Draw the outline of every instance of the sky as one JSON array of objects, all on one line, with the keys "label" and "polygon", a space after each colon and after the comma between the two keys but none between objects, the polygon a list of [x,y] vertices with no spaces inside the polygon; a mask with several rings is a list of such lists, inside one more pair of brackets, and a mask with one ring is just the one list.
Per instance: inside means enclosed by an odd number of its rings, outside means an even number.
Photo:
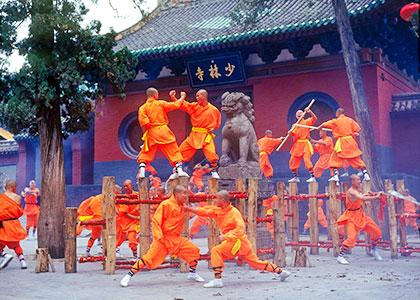
[{"label": "sky", "polygon": [[[90,10],[85,19],[86,24],[93,20],[99,20],[102,24],[102,33],[108,32],[110,27],[111,27],[117,32],[124,30],[138,22],[141,18],[141,14],[135,6],[132,0],[97,0],[97,4],[95,4],[90,0],[84,0],[85,4]],[[16,51],[8,59],[10,71],[18,71],[24,62],[24,57],[20,56]],[[157,0],[146,0],[142,8],[149,12],[153,10],[157,5]],[[28,24],[23,24],[18,33],[18,38],[21,39],[25,37],[28,33]],[[112,7],[113,7],[117,10],[115,11]]]}]

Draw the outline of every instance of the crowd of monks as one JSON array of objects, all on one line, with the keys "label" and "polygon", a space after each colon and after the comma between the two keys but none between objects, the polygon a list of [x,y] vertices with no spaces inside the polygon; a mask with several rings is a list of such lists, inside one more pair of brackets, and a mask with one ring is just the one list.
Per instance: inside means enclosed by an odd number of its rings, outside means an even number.
[{"label": "crowd of monks", "polygon": [[[211,262],[214,278],[203,287],[223,287],[222,276],[225,261],[237,257],[256,269],[276,273],[283,282],[291,273],[267,261],[261,261],[253,251],[246,234],[246,225],[240,212],[231,204],[229,193],[223,190],[217,193],[214,206],[202,201],[197,207],[186,204],[187,195],[197,189],[200,194],[208,194],[202,179],[206,173],[210,173],[212,178],[220,178],[217,172],[218,158],[214,142],[214,132],[221,125],[221,116],[219,110],[208,101],[207,91],[202,89],[196,93],[196,101],[192,103],[185,101],[186,93],[182,91],[178,99],[174,90],[169,93],[172,102],[159,100],[159,91],[153,87],[146,90],[147,100],[138,110],[138,119],[144,133],[142,138],[144,142],[137,159],[139,164],[138,178],[145,178],[146,172],[150,172],[150,197],[158,196],[168,198],[158,205],[153,205],[151,209],[151,221],[153,241],[149,251],[136,262],[120,282],[121,286],[126,287],[133,276],[144,268],[155,269],[164,261],[168,254],[178,256],[189,264],[188,279],[200,282],[205,280],[195,272],[200,254],[197,246],[187,238],[180,235],[183,229],[186,214],[197,215],[192,219],[189,233],[190,237],[195,236],[202,226],[207,225],[209,218],[214,218],[220,231],[220,244],[211,250]],[[351,167],[361,171],[364,180],[370,180],[365,164],[360,157],[362,153],[358,147],[356,139],[361,128],[354,120],[346,116],[342,107],[336,111],[336,118],[316,126],[317,116],[309,109],[296,111],[297,121],[288,133],[293,139],[289,167],[294,176],[288,182],[299,182],[298,169],[303,159],[310,176],[307,182],[315,182],[325,169],[330,169],[331,176],[330,181],[339,181],[338,169]],[[21,197],[16,194],[16,183],[11,180],[6,183],[5,193],[0,194],[0,251],[2,258],[0,269],[6,267],[13,257],[3,251],[6,246],[14,250],[19,259],[22,268],[27,268],[19,241],[27,237],[31,226],[35,235],[39,212],[37,200],[39,193],[33,180],[22,194],[25,198],[25,210],[21,206]],[[346,195],[346,210],[337,221],[340,233],[344,234],[344,225],[347,230],[347,237],[342,243],[342,247],[337,260],[340,264],[349,264],[344,254],[355,245],[358,232],[365,231],[369,233],[372,241],[372,254],[376,260],[383,260],[375,248],[381,237],[381,231],[372,219],[364,215],[362,202],[375,200],[384,193],[373,196],[361,192],[361,181],[358,175],[350,175],[351,186]],[[116,204],[117,246],[117,258],[122,244],[127,241],[134,257],[137,257],[140,210],[137,205]],[[260,155],[260,165],[266,179],[273,177],[273,170],[268,157],[287,137],[273,138],[271,130],[267,130],[264,137],[258,140]],[[185,111],[190,117],[192,128],[187,138],[178,146],[175,136],[169,127],[167,113],[177,109]],[[210,164],[196,164],[188,188],[179,185],[174,188],[173,194],[166,191],[169,180],[180,176],[189,177],[183,169],[182,164],[189,161],[200,148]],[[97,195],[84,200],[78,209],[78,220],[102,220],[102,195]],[[158,149],[162,152],[174,168],[174,172],[163,187],[156,171],[151,164]],[[90,256],[91,248],[101,234],[101,226],[77,226],[78,235],[85,229],[91,231],[86,250],[86,256]],[[139,195],[134,189],[132,181],[128,179],[123,182],[123,187],[115,186],[115,193],[120,194],[123,190],[126,195]],[[271,198],[264,200],[263,205],[267,206],[267,216],[272,215],[272,204],[279,199],[274,194]],[[323,201],[318,201],[318,215],[320,224],[326,228],[326,218],[322,209]],[[310,138],[310,130],[319,130],[320,140],[314,140]],[[27,219],[26,230],[20,225],[19,219],[24,213]],[[320,156],[314,167],[311,161],[311,156],[318,152]],[[415,213],[417,208],[410,203],[406,204],[409,213]],[[273,237],[273,224],[268,222],[267,227]],[[327,130],[331,131],[336,143],[327,134]],[[309,216],[303,228],[309,229]],[[415,219],[411,224],[414,228],[418,229]],[[306,113],[310,114],[309,118],[304,118]]]}]

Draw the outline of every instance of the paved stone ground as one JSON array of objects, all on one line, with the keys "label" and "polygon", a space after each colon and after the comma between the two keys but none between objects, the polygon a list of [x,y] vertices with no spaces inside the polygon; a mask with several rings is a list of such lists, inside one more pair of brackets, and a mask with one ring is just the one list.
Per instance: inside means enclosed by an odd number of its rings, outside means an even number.
[{"label": "paved stone ground", "polygon": [[[52,299],[158,299],[183,299],[187,300],[204,299],[337,299],[420,299],[420,252],[410,257],[402,257],[392,260],[388,250],[379,249],[379,253],[384,257],[384,261],[378,262],[367,256],[363,248],[356,248],[348,258],[351,265],[343,266],[338,264],[333,256],[324,249],[320,249],[320,255],[310,255],[314,268],[285,268],[293,273],[285,282],[280,282],[278,278],[272,274],[248,270],[248,266],[238,266],[234,263],[228,262],[223,275],[224,288],[212,289],[204,289],[201,284],[186,280],[187,274],[179,273],[178,269],[168,269],[140,272],[131,280],[129,288],[122,288],[118,285],[120,280],[128,270],[117,270],[115,275],[105,275],[99,262],[93,263],[77,264],[78,272],[74,274],[64,274],[64,260],[54,260],[56,272],[35,274],[35,250],[37,246],[36,240],[24,240],[21,244],[27,257],[28,269],[22,271],[16,258],[11,261],[8,267],[0,271],[0,300]],[[207,281],[213,278],[206,262],[199,262],[198,273]],[[78,237],[78,255],[83,255],[87,242],[87,237]],[[201,249],[202,254],[207,251],[207,238],[198,238],[193,240]],[[420,237],[413,232],[409,236],[410,244],[420,248]],[[122,254],[129,256],[131,252],[125,243],[122,248]],[[92,250],[93,255],[97,253],[99,249],[95,244]],[[291,256],[288,249],[288,263]]]}]

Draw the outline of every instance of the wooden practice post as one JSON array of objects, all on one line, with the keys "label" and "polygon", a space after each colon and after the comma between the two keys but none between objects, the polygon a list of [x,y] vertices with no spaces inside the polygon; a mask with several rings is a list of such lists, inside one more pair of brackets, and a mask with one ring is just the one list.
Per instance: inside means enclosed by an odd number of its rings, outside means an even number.
[{"label": "wooden practice post", "polygon": [[331,233],[333,248],[333,254],[336,258],[338,255],[340,250],[339,245],[339,240],[338,229],[337,220],[339,216],[339,204],[337,198],[337,187],[336,182],[330,180],[329,185],[329,195],[330,215],[329,226]]},{"label": "wooden practice post", "polygon": [[[212,249],[212,248],[218,245],[219,243],[218,237],[219,235],[219,230],[216,223],[215,219],[211,218],[209,218],[208,226],[209,230],[208,243],[208,250],[210,254]],[[213,178],[209,178],[208,181],[208,185],[209,195],[216,195],[218,191],[218,179]],[[213,199],[209,199],[208,203],[210,204],[208,205],[215,205],[215,200]],[[212,267],[211,262],[209,259],[208,264],[208,268],[211,269]]]},{"label": "wooden practice post", "polygon": [[[189,226],[189,212],[185,214],[183,230],[181,234],[181,236],[187,238],[188,240]],[[186,273],[189,271],[189,267],[186,261],[182,259],[180,259],[180,272],[182,273]],[[181,185],[188,190],[188,186],[189,178],[187,177],[179,177],[179,185]],[[187,192],[187,197],[186,204],[189,204],[189,192]]]},{"label": "wooden practice post", "polygon": [[77,208],[66,208],[65,223],[65,273],[77,273],[77,239],[76,229],[77,219]]},{"label": "wooden practice post", "polygon": [[[330,224],[331,217],[330,212],[331,212],[330,207],[330,202],[328,198],[325,202],[326,208],[326,212],[327,224]],[[331,240],[331,227],[329,226],[327,226],[327,240]],[[328,195],[329,191],[328,186],[326,186],[325,189],[325,194]]]},{"label": "wooden practice post", "polygon": [[248,238],[251,244],[254,254],[257,250],[257,242],[256,244],[257,238],[257,206],[258,184],[258,178],[249,178],[248,199]]},{"label": "wooden practice post", "polygon": [[[372,202],[370,201],[362,201],[362,207],[366,216],[372,218],[373,216]],[[363,193],[370,192],[371,190],[371,181],[363,181],[362,183],[362,187]],[[370,234],[366,232],[363,232],[365,238],[365,242],[366,244],[370,244],[371,243]],[[371,247],[366,247],[366,254],[369,255],[370,255],[371,249]]]},{"label": "wooden practice post", "polygon": [[[299,211],[298,200],[296,199],[291,199],[290,202],[290,212],[294,214],[291,218],[291,222],[287,224],[289,225],[287,226],[291,228],[292,242],[298,243],[299,241]],[[292,196],[298,195],[298,187],[296,182],[290,182],[289,185],[289,194]],[[297,249],[299,247],[297,246],[293,246],[292,251]]]},{"label": "wooden practice post", "polygon": [[[390,250],[391,258],[394,259],[398,258],[397,237],[397,223],[395,209],[394,197],[392,195],[388,195],[387,198],[387,203],[389,220],[390,242]],[[394,187],[391,180],[387,179],[386,179],[384,183],[385,183],[385,191],[394,190]]]},{"label": "wooden practice post", "polygon": [[[406,248],[407,244],[407,229],[405,224],[402,224],[399,220],[398,225],[399,232],[400,238],[400,247]],[[397,206],[397,213],[401,215],[405,213],[404,200],[402,199],[398,199]],[[405,187],[404,180],[397,180],[396,182],[397,192],[401,194],[404,194]]]},{"label": "wooden practice post", "polygon": [[[318,244],[319,242],[318,208],[318,200],[315,196],[314,198],[309,198],[310,228],[310,243],[313,244]],[[317,195],[318,191],[318,183],[316,182],[312,182],[310,183],[309,184],[309,195]],[[310,254],[319,254],[319,248],[317,247],[310,247]]]},{"label": "wooden practice post", "polygon": [[105,210],[105,215],[103,213],[103,217],[105,216],[106,222],[106,231],[103,237],[107,239],[106,244],[105,274],[110,275],[115,274],[116,256],[116,219],[115,196],[115,177],[104,177],[103,179],[102,196],[104,201],[105,207],[103,205],[102,210],[106,209]]},{"label": "wooden practice post", "polygon": [[[242,192],[246,191],[246,180],[243,178],[239,178],[235,180],[236,191],[240,191]],[[244,218],[245,216],[245,198],[238,198],[236,202],[236,207],[241,213]]]},{"label": "wooden practice post", "polygon": [[36,261],[35,272],[37,273],[44,272],[49,272],[48,261],[49,252],[48,254],[48,248],[37,248],[36,251]]},{"label": "wooden practice post", "polygon": [[[139,224],[140,246],[139,253],[139,257],[145,256],[150,247],[151,239],[150,226],[151,222],[150,221],[150,204],[140,204],[139,207],[140,211],[139,216],[140,217]],[[138,188],[139,192],[138,199],[141,200],[146,200],[150,198],[149,189],[149,178],[138,178]]]},{"label": "wooden practice post", "polygon": [[284,216],[284,202],[285,186],[284,182],[277,182],[277,189],[278,201],[274,202],[272,207],[273,211],[274,235],[274,254],[273,263],[281,267],[286,267],[286,238]]}]

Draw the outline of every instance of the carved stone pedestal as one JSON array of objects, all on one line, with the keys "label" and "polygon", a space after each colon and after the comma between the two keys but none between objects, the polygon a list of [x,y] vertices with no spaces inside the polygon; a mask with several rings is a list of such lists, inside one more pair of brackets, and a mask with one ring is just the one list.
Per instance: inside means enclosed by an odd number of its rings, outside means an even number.
[{"label": "carved stone pedestal", "polygon": [[218,172],[221,178],[224,179],[230,179],[247,178],[251,178],[253,177],[261,179],[262,177],[262,172],[260,167],[258,163],[250,162],[249,163],[244,165],[236,164],[232,164],[228,166],[224,167],[219,167]]}]

